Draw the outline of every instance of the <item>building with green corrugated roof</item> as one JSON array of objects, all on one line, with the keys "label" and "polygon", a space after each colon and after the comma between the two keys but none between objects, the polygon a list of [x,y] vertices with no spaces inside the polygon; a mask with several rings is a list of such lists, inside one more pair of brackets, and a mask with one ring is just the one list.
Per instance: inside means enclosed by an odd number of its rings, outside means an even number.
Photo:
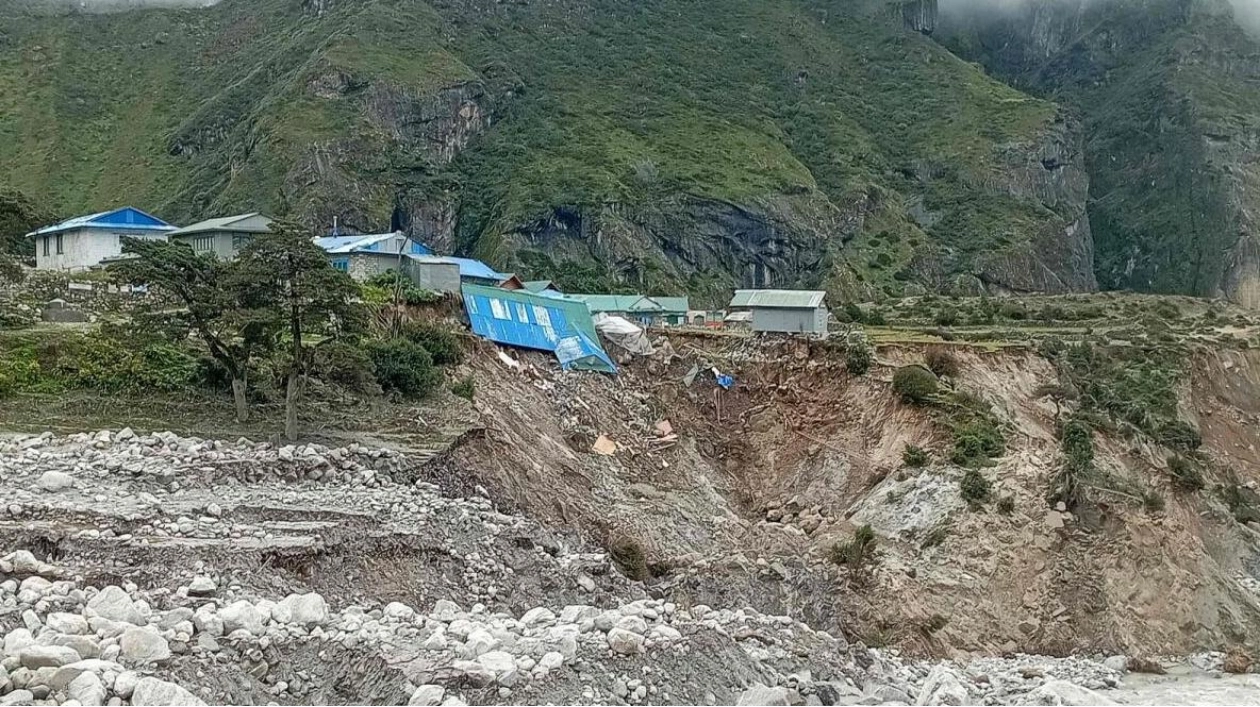
[{"label": "building with green corrugated roof", "polygon": [[688,297],[596,294],[564,294],[565,298],[583,302],[587,305],[592,314],[603,313],[622,317],[645,326],[656,325],[685,325],[689,302]]}]

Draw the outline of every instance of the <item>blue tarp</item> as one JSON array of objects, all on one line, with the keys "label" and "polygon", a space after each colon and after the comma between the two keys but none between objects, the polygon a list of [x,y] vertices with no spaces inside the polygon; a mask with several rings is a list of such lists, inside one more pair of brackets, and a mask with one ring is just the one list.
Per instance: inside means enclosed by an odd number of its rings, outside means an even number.
[{"label": "blue tarp", "polygon": [[474,333],[497,343],[554,352],[565,370],[571,368],[616,373],[616,366],[600,345],[589,310],[580,302],[554,299],[520,290],[513,291],[492,287],[464,285],[462,289],[465,309]]}]

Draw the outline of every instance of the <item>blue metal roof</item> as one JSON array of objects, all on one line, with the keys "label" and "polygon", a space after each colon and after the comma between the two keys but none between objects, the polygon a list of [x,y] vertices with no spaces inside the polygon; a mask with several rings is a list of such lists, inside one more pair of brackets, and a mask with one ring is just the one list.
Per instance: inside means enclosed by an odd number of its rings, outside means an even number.
[{"label": "blue metal roof", "polygon": [[100,229],[166,232],[176,230],[175,226],[133,207],[128,206],[111,211],[96,213],[72,218],[56,224],[42,228],[27,234],[28,237],[80,229]]},{"label": "blue metal roof", "polygon": [[466,278],[490,281],[497,283],[508,279],[509,275],[498,272],[483,262],[478,260],[467,258],[444,256],[420,255],[422,256],[413,256],[413,259],[422,262],[437,262],[454,263],[459,266],[461,279]]},{"label": "blue metal roof", "polygon": [[463,285],[462,290],[465,308],[474,333],[497,343],[554,352],[564,369],[574,368],[615,373],[617,368],[600,344],[590,313],[583,303],[546,297],[523,290],[506,290],[494,287]]}]

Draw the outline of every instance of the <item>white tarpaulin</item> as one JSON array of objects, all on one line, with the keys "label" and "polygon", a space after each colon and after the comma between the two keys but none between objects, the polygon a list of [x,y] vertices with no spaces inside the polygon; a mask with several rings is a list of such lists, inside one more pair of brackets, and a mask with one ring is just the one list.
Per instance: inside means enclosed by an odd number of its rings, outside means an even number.
[{"label": "white tarpaulin", "polygon": [[613,343],[637,355],[648,356],[653,355],[655,351],[645,331],[637,325],[622,317],[599,313],[592,318],[597,331]]}]

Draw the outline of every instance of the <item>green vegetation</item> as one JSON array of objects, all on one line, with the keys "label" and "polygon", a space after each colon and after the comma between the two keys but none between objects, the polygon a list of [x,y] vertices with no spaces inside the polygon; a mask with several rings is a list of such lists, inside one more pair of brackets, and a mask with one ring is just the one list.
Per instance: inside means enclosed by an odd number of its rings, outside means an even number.
[{"label": "green vegetation", "polygon": [[989,500],[992,492],[991,482],[976,468],[968,468],[965,473],[960,483],[961,496],[972,508],[976,508]]},{"label": "green vegetation", "polygon": [[849,567],[855,569],[861,569],[875,561],[876,537],[871,526],[867,523],[856,530],[852,539],[835,543],[828,551],[828,557],[834,564]]},{"label": "green vegetation", "polygon": [[904,464],[909,467],[925,467],[930,461],[930,454],[925,450],[915,445],[907,444],[903,450],[902,459]]},{"label": "green vegetation", "polygon": [[441,366],[457,365],[462,361],[463,351],[458,338],[453,329],[434,324],[410,324],[403,329],[402,336],[425,349],[431,356],[434,364]]},{"label": "green vegetation", "polygon": [[440,384],[442,377],[440,370],[435,367],[434,359],[424,347],[407,339],[390,339],[371,342],[368,347],[368,355],[372,363],[377,381],[384,390],[398,393],[404,397],[421,398],[431,393]]},{"label": "green vegetation", "polygon": [[366,301],[372,303],[397,303],[415,306],[434,303],[441,300],[441,294],[421,288],[413,283],[410,279],[391,269],[366,280],[363,284],[363,296]]},{"label": "green vegetation", "polygon": [[919,365],[909,365],[896,369],[892,381],[892,388],[900,397],[903,402],[919,405],[927,404],[933,400],[939,388],[937,377],[931,370]]},{"label": "green vegetation", "polygon": [[992,458],[1000,457],[1005,451],[1004,437],[996,420],[987,410],[971,412],[965,422],[956,423],[954,427],[954,442],[950,459],[956,464],[967,467],[986,466]]},{"label": "green vegetation", "polygon": [[450,386],[452,394],[465,399],[471,402],[474,400],[475,392],[475,382],[472,376],[466,376]]},{"label": "green vegetation", "polygon": [[1003,515],[1010,515],[1014,513],[1015,507],[1015,499],[1011,496],[1004,496],[999,498],[996,507],[998,512]]},{"label": "green vegetation", "polygon": [[1221,486],[1219,491],[1222,498],[1231,514],[1237,522],[1244,524],[1249,523],[1260,523],[1260,495],[1255,490],[1238,484],[1234,482]]},{"label": "green vegetation", "polygon": [[1174,486],[1180,490],[1188,492],[1196,492],[1202,490],[1205,486],[1205,482],[1197,464],[1188,458],[1172,454],[1167,460],[1168,471],[1172,478]]},{"label": "green vegetation", "polygon": [[[706,204],[722,203],[785,215],[785,235],[797,246],[833,212],[864,201],[873,211],[845,253],[826,253],[821,267],[787,274],[808,284],[827,284],[865,292],[898,292],[906,283],[893,277],[918,257],[942,260],[947,272],[964,272],[981,253],[1016,249],[1064,219],[1028,198],[993,188],[1011,168],[1010,151],[1030,146],[1055,129],[1055,107],[1003,85],[898,22],[878,3],[765,2],[733,0],[714,13],[709,5],[673,1],[473,4],[374,0],[332,4],[316,15],[294,2],[226,0],[211,8],[61,16],[27,15],[13,3],[0,7],[0,165],[37,199],[68,215],[127,201],[175,222],[242,210],[262,210],[323,227],[340,213],[362,228],[384,228],[398,207],[449,203],[457,215],[457,245],[506,267],[545,252],[557,270],[535,272],[577,289],[673,284],[714,293],[748,263],[719,261],[717,282],[698,282],[685,255],[639,237],[713,226]],[[381,105],[427,115],[459,104],[495,114],[492,125],[458,154]],[[938,219],[928,232],[905,214],[907,203],[923,201]],[[587,242],[609,248],[597,264]],[[547,234],[535,241],[513,235],[536,230]]]},{"label": "green vegetation", "polygon": [[1053,486],[1049,500],[1052,505],[1061,502],[1070,510],[1075,511],[1085,500],[1085,481],[1094,471],[1093,429],[1084,419],[1072,418],[1063,423],[1059,432],[1064,459],[1063,465]]},{"label": "green vegetation", "polygon": [[863,375],[868,372],[875,360],[874,350],[869,341],[861,331],[855,331],[848,334],[845,341],[845,359],[846,369],[850,374],[858,376]]}]

